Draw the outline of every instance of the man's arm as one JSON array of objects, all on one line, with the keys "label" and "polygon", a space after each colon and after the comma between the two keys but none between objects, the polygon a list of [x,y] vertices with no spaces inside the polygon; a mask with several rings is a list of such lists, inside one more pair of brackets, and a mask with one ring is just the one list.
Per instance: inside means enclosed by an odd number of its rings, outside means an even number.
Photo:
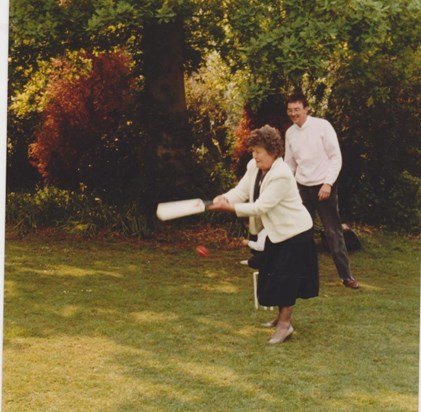
[{"label": "man's arm", "polygon": [[325,120],[323,130],[323,145],[326,153],[329,159],[329,164],[324,182],[326,184],[333,186],[337,179],[339,175],[342,165],[342,157],[337,135],[333,127],[329,122]]},{"label": "man's arm", "polygon": [[284,160],[285,162],[289,167],[295,176],[296,167],[297,169],[297,164],[293,155],[289,142],[288,134],[286,134],[285,143],[285,149]]},{"label": "man's arm", "polygon": [[324,122],[323,135],[322,139],[324,148],[329,160],[329,164],[324,182],[322,186],[319,191],[318,196],[319,201],[323,201],[328,199],[331,194],[331,189],[338,177],[342,166],[342,157],[337,135],[333,127],[329,122],[325,120]]}]

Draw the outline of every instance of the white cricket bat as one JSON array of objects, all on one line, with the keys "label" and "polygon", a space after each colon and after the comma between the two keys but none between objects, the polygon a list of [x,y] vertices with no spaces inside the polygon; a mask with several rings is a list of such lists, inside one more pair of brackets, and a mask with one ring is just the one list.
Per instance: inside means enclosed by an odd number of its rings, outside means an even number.
[{"label": "white cricket bat", "polygon": [[158,205],[156,214],[159,219],[163,221],[169,220],[192,215],[197,214],[204,212],[209,205],[212,204],[212,201],[204,201],[198,198],[199,199],[193,199],[160,203]]}]

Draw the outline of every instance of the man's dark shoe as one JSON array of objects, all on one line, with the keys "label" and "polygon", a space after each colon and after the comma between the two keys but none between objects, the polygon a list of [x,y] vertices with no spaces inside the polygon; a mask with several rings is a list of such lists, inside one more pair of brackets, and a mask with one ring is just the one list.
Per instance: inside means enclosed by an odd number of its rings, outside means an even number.
[{"label": "man's dark shoe", "polygon": [[343,285],[344,283],[345,287],[348,287],[352,289],[358,289],[360,287],[358,282],[354,279],[347,279],[343,281]]}]

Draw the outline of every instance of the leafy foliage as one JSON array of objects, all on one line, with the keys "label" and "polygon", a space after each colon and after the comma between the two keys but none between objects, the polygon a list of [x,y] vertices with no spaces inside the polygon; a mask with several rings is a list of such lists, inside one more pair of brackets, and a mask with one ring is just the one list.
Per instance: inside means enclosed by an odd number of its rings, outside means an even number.
[{"label": "leafy foliage", "polygon": [[[345,214],[358,220],[393,224],[393,213],[403,213],[409,226],[414,226],[418,182],[416,156],[418,146],[414,133],[419,117],[413,97],[419,93],[418,59],[420,7],[418,0],[382,1],[338,0],[332,1],[274,0],[188,0],[139,2],[135,0],[13,0],[11,4],[10,57],[10,95],[8,185],[27,185],[35,179],[23,165],[27,147],[35,129],[37,140],[31,147],[31,153],[45,179],[61,186],[76,188],[81,183],[107,199],[136,200],[138,205],[155,201],[169,194],[182,196],[201,191],[199,181],[209,179],[208,191],[227,184],[232,177],[227,166],[235,139],[234,162],[238,173],[246,157],[241,142],[251,129],[269,123],[283,131],[288,125],[284,98],[293,88],[300,87],[307,93],[315,114],[328,114],[343,140],[345,166],[343,175]],[[231,70],[230,76],[221,63],[216,77],[194,72],[212,51],[217,51]],[[234,136],[233,113],[226,99],[237,100],[245,111]],[[110,61],[114,49],[125,49],[131,58],[120,56],[119,65]],[[168,37],[167,49],[179,51],[175,60],[159,46]],[[101,82],[110,75],[112,64],[119,74],[110,79],[110,91]],[[187,89],[191,126],[187,125],[184,85]],[[178,31],[177,40],[164,34],[175,25]],[[182,85],[182,70],[192,76],[190,84]],[[148,42],[148,33],[160,33],[159,42]],[[385,205],[384,219],[378,219],[374,210]],[[174,79],[161,69],[166,67],[178,71]],[[236,94],[225,93],[235,82]],[[403,199],[408,199],[411,206],[405,209]],[[136,88],[131,82],[133,78],[140,81]],[[140,89],[143,100],[137,98]],[[389,153],[395,150],[395,160]],[[392,189],[394,196],[386,198]]]},{"label": "leafy foliage", "polygon": [[130,163],[131,141],[120,129],[130,125],[130,108],[133,104],[134,83],[130,71],[130,58],[122,52],[93,55],[83,53],[77,55],[78,63],[85,63],[83,71],[75,69],[76,64],[69,60],[59,59],[54,60],[55,71],[47,90],[48,100],[43,111],[41,127],[36,131],[36,142],[30,145],[31,162],[35,165],[46,182],[66,188],[75,188],[82,184],[94,189],[109,187],[109,180],[121,173],[119,166],[126,162]]},{"label": "leafy foliage", "polygon": [[[198,187],[203,187],[203,196],[212,198],[217,194],[225,190],[233,184],[230,169],[232,150],[232,130],[240,119],[242,108],[238,85],[239,80],[237,76],[231,75],[228,68],[216,52],[208,56],[206,63],[201,69],[189,76],[186,82],[186,94],[189,118],[193,133],[192,152],[195,162],[196,173],[194,175]],[[207,185],[202,185],[205,180]]]},{"label": "leafy foliage", "polygon": [[[367,60],[362,59],[357,55],[353,56],[348,65],[337,72],[337,77],[330,99],[328,114],[336,126],[342,139],[345,165],[341,178],[343,187],[342,196],[342,208],[347,217],[377,225],[387,225],[396,229],[419,230],[421,202],[421,168],[419,152],[420,144],[419,126],[421,114],[420,95],[421,86],[419,45],[420,35],[414,32],[416,13],[412,10],[397,9],[401,13],[391,22],[389,43]],[[402,36],[402,27],[407,27],[407,35]]]},{"label": "leafy foliage", "polygon": [[66,233],[90,237],[97,235],[102,231],[108,232],[112,231],[128,237],[146,237],[150,234],[151,228],[150,223],[145,220],[135,203],[128,203],[124,206],[119,207],[105,203],[101,199],[90,194],[60,189],[53,186],[45,186],[32,193],[24,193],[12,192],[7,195],[6,216],[6,222],[14,227],[17,232],[23,235],[45,227],[61,229]]}]

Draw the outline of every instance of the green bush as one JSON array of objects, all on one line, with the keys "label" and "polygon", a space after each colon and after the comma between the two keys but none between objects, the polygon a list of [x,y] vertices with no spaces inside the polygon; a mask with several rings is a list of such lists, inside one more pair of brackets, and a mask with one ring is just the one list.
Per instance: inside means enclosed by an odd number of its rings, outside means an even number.
[{"label": "green bush", "polygon": [[366,223],[376,226],[384,226],[394,230],[409,232],[418,232],[421,224],[421,179],[411,175],[406,171],[393,177],[389,176],[386,177],[373,175],[371,176],[363,176],[358,185],[355,185],[352,190],[352,200],[346,203],[349,196],[345,193],[341,196],[342,204],[341,210],[345,211],[344,216],[349,219]]},{"label": "green bush", "polygon": [[235,84],[235,79],[217,53],[211,53],[207,57],[204,65],[186,80],[186,95],[189,117],[189,121],[192,126],[192,133],[193,137],[191,150],[194,161],[192,173],[192,185],[202,191],[199,196],[212,197],[232,186],[234,176],[231,170],[234,126],[240,121],[242,113],[242,106],[238,88]]},{"label": "green bush", "polygon": [[390,216],[384,216],[387,221],[391,222],[390,226],[394,229],[398,229],[405,228],[412,232],[419,231],[421,224],[421,178],[411,175],[408,171],[403,171],[398,177],[395,184],[390,194],[390,200],[391,206],[389,210]]},{"label": "green bush", "polygon": [[395,229],[409,231],[418,230],[421,224],[420,215],[420,164],[419,149],[420,145],[419,122],[420,115],[419,92],[421,87],[419,67],[421,55],[416,62],[411,54],[397,59],[389,59],[384,56],[375,56],[367,63],[357,58],[352,61],[347,69],[341,73],[330,97],[328,115],[340,137],[344,159],[344,165],[341,175],[341,210],[344,218],[377,226],[382,225]]},{"label": "green bush", "polygon": [[72,191],[59,189],[51,185],[36,189],[35,193],[22,193],[12,192],[7,195],[6,216],[6,222],[14,227],[18,233],[25,234],[43,228],[58,228],[72,234],[76,234],[84,236],[91,236],[96,234],[101,230],[115,231],[126,236],[144,237],[149,234],[151,230],[150,225],[143,215],[138,211],[138,207],[133,204],[118,207],[104,203],[101,199],[91,194],[83,193],[77,193]]},{"label": "green bush", "polygon": [[6,221],[14,224],[18,231],[24,233],[45,226],[56,226],[66,219],[66,213],[70,206],[70,192],[65,191],[52,187],[47,187],[37,190],[35,194],[25,193],[17,193],[13,192],[8,194],[7,198],[6,215]]},{"label": "green bush", "polygon": [[[135,203],[130,203],[123,205],[109,205],[96,196],[86,193],[77,193],[72,191],[59,189],[53,186],[46,186],[38,189],[33,193],[24,193],[12,192],[7,194],[6,215],[6,223],[12,226],[17,233],[24,235],[39,229],[50,228],[55,228],[69,234],[87,237],[92,237],[101,232],[117,234],[126,237],[147,238],[155,231],[162,227],[156,219],[149,219],[142,211],[140,206]],[[176,227],[187,227],[193,225],[199,225],[222,226],[230,237],[246,236],[247,232],[243,221],[232,215],[216,213],[206,213],[177,220],[171,223]]]}]

